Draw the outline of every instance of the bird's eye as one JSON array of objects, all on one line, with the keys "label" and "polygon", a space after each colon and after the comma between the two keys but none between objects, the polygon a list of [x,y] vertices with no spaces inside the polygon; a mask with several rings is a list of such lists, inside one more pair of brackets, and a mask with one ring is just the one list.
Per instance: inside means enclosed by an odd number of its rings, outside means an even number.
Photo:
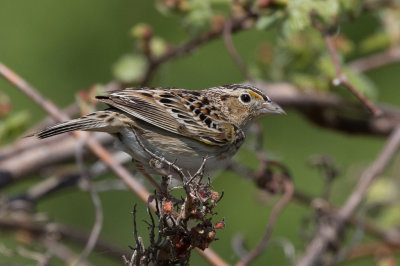
[{"label": "bird's eye", "polygon": [[251,96],[248,94],[241,94],[240,96],[240,100],[244,103],[249,103],[251,99]]}]

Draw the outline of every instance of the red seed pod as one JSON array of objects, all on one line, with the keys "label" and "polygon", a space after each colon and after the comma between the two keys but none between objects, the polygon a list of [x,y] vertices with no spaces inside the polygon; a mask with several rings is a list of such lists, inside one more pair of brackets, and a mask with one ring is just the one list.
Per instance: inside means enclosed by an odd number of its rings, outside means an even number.
[{"label": "red seed pod", "polygon": [[224,221],[220,221],[220,222],[215,223],[213,227],[215,229],[224,229],[225,227],[225,222]]},{"label": "red seed pod", "polygon": [[173,208],[173,205],[171,201],[168,201],[164,203],[164,211],[166,214],[170,214]]}]

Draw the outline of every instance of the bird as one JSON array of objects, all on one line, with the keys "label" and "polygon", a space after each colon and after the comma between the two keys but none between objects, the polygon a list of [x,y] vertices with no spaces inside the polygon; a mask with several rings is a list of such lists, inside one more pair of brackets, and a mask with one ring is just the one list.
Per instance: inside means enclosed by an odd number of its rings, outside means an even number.
[{"label": "bird", "polygon": [[129,88],[108,92],[107,95],[96,96],[97,100],[108,105],[107,109],[91,113],[75,119],[48,127],[34,134],[41,139],[64,133],[78,130],[107,132],[116,138],[117,147],[130,155],[138,170],[148,177],[153,174],[160,175],[170,175],[177,179],[182,178],[168,163],[159,162],[154,164],[153,157],[161,158],[167,162],[171,162],[190,175],[194,175],[206,157],[205,173],[210,173],[225,166],[236,153],[243,143],[250,123],[259,116],[274,114],[285,114],[284,110],[270,99],[264,92],[254,86],[239,84],[228,84],[200,90],[191,90],[175,88],[149,88],[145,87]]}]

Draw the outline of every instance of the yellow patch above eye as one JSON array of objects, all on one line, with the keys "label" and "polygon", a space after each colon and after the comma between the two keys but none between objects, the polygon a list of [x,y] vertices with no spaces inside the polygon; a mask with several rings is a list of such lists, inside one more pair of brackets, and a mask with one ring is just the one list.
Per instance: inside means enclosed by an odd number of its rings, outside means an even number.
[{"label": "yellow patch above eye", "polygon": [[248,90],[248,93],[254,97],[260,100],[263,100],[263,97],[251,90]]}]

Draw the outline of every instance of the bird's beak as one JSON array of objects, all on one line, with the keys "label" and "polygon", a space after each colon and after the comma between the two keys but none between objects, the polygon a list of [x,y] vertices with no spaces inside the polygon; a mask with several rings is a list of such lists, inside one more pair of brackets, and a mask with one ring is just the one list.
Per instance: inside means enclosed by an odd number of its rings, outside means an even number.
[{"label": "bird's beak", "polygon": [[264,102],[260,111],[261,114],[286,114],[286,112],[277,104],[273,102]]}]

